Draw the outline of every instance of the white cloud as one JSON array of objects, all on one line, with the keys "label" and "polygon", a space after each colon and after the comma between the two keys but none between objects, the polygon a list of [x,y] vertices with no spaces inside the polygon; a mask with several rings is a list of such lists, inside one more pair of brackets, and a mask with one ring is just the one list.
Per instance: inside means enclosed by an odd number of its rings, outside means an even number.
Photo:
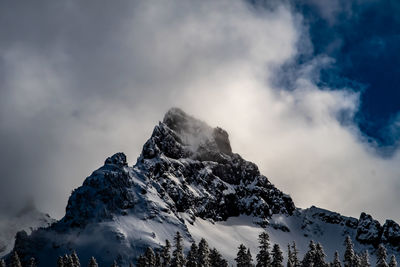
[{"label": "white cloud", "polygon": [[[358,95],[348,90],[330,90],[316,87],[318,68],[328,63],[325,58],[318,58],[302,68],[292,91],[277,88],[271,81],[277,68],[285,62],[294,59],[304,36],[301,18],[282,5],[273,10],[256,10],[241,1],[207,1],[171,1],[161,4],[157,1],[138,1],[133,4],[115,2],[120,15],[107,18],[98,15],[107,12],[76,4],[79,18],[67,25],[55,23],[62,35],[50,39],[45,31],[46,46],[52,47],[52,54],[42,53],[39,39],[25,41],[29,49],[22,47],[7,59],[9,75],[5,78],[5,84],[16,88],[11,94],[3,92],[2,120],[8,123],[2,127],[3,143],[15,144],[10,155],[3,152],[3,165],[10,163],[9,158],[22,160],[21,171],[10,171],[8,175],[19,183],[8,182],[16,191],[20,182],[34,185],[21,193],[33,193],[43,209],[60,217],[70,191],[75,187],[111,153],[125,151],[132,165],[153,128],[170,106],[177,106],[215,126],[220,125],[230,133],[233,149],[259,165],[262,170],[278,187],[291,194],[298,206],[305,207],[313,204],[355,216],[364,210],[381,219],[385,217],[400,219],[396,209],[400,157],[398,152],[391,158],[381,158],[363,139],[355,125],[339,123],[338,118],[343,112],[350,118],[358,108]],[[51,12],[44,20],[51,29],[51,20],[60,23]],[[74,5],[70,5],[66,12],[77,15]],[[21,115],[27,110],[31,111],[29,119]],[[17,126],[11,127],[11,121],[18,121]],[[30,141],[21,145],[22,140]]]}]

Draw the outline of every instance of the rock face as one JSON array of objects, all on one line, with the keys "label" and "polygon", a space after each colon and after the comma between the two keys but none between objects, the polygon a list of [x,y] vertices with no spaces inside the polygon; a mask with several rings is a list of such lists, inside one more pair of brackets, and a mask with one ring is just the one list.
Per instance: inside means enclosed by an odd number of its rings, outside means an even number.
[{"label": "rock face", "polygon": [[[106,159],[104,165],[94,172],[84,181],[82,186],[73,191],[68,201],[65,217],[47,228],[36,230],[30,236],[23,232],[17,235],[15,248],[26,262],[31,257],[36,257],[39,261],[39,266],[53,266],[58,256],[76,250],[84,263],[93,255],[105,265],[110,265],[116,259],[120,265],[127,266],[129,262],[135,262],[137,257],[147,246],[160,247],[166,239],[172,240],[177,231],[181,232],[187,244],[193,240],[193,236],[208,233],[210,229],[195,229],[191,227],[202,221],[224,225],[224,221],[235,216],[247,216],[257,223],[248,227],[266,227],[272,230],[289,234],[296,230],[295,236],[301,236],[305,244],[309,243],[307,239],[327,236],[326,232],[334,233],[341,246],[345,234],[352,233],[361,244],[376,244],[382,241],[397,247],[400,235],[398,224],[388,220],[382,228],[370,215],[362,214],[359,220],[314,207],[306,210],[297,209],[289,195],[285,194],[274,186],[259,170],[255,164],[247,161],[232,151],[227,132],[220,128],[212,128],[205,123],[188,115],[180,109],[173,108],[167,112],[163,120],[155,127],[149,140],[144,144],[142,152],[134,166],[128,166],[126,156],[122,153],[118,153]],[[293,225],[283,223],[284,220],[291,221]],[[232,251],[236,250],[237,244],[232,244]],[[325,231],[324,227],[328,227],[330,231]],[[320,242],[327,242],[327,237]]]},{"label": "rock face", "polygon": [[373,219],[372,216],[363,212],[364,213],[361,213],[357,228],[357,237],[356,235],[357,240],[361,242],[362,243],[372,244],[376,245],[380,243],[381,239],[382,232],[382,228],[379,222],[378,221]]},{"label": "rock face", "polygon": [[151,137],[146,143],[136,165],[150,179],[155,180],[161,187],[158,193],[174,202],[170,209],[179,212],[187,212],[194,215],[215,220],[223,220],[231,216],[236,216],[240,214],[247,214],[266,218],[277,213],[292,214],[295,209],[294,204],[290,197],[273,186],[265,176],[261,175],[256,164],[243,160],[239,155],[232,152],[227,132],[220,128],[213,129],[204,123],[188,115],[178,109],[171,109],[165,116],[163,122],[156,126]]},{"label": "rock face", "polygon": [[[267,218],[276,213],[292,214],[295,209],[294,204],[290,197],[273,186],[266,177],[260,174],[257,166],[253,163],[244,160],[237,154],[232,153],[227,132],[220,128],[212,128],[200,121],[186,114],[181,110],[174,108],[167,112],[162,123],[155,127],[151,137],[145,144],[141,155],[133,168],[127,167],[126,156],[122,153],[118,153],[106,159],[105,165],[85,180],[82,186],[74,191],[69,199],[65,216],[62,221],[73,227],[84,226],[89,223],[109,219],[114,215],[128,213],[135,205],[136,198],[132,176],[142,177],[148,184],[156,189],[157,193],[168,205],[169,210],[173,212],[184,212],[204,218],[209,218],[215,220],[224,220],[228,217],[243,214],[252,215]],[[143,188],[139,190],[144,193],[147,189]]]},{"label": "rock face", "polygon": [[392,220],[386,220],[385,224],[383,225],[382,236],[382,242],[387,243],[388,243],[395,246],[399,246],[400,242],[400,227],[397,223]]},{"label": "rock face", "polygon": [[310,214],[312,218],[311,222],[312,221],[316,221],[314,220],[317,219],[326,223],[331,224],[339,224],[347,227],[352,229],[356,229],[359,223],[357,219],[340,215],[339,213],[333,212],[312,206],[308,209],[304,210],[303,214]]},{"label": "rock face", "polygon": [[72,192],[66,208],[66,213],[62,221],[63,224],[71,227],[82,227],[90,223],[103,221],[112,219],[113,215],[122,214],[124,211],[134,207],[136,197],[133,188],[132,180],[129,175],[129,167],[127,167],[126,156],[122,153],[117,153],[111,157],[107,158],[104,165],[85,180],[82,186]]}]

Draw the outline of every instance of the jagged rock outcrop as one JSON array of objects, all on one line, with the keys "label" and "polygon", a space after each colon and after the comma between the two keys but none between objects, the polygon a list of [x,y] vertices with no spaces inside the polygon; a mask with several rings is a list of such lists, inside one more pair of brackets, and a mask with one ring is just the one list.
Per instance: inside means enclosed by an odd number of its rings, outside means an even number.
[{"label": "jagged rock outcrop", "polygon": [[359,219],[344,216],[339,214],[340,213],[333,212],[312,206],[311,208],[305,210],[300,214],[303,219],[302,224],[302,228],[307,230],[312,229],[312,225],[317,220],[330,224],[344,226],[349,230],[355,230],[355,239],[362,244],[371,245],[376,247],[382,243],[389,244],[397,249],[400,249],[400,226],[392,220],[387,220],[383,226],[369,214],[362,212]]},{"label": "jagged rock outcrop", "polygon": [[[171,212],[186,212],[195,216],[217,220],[223,220],[231,216],[246,214],[267,218],[276,213],[291,214],[296,209],[290,197],[273,186],[265,176],[261,175],[256,165],[243,159],[237,154],[232,153],[227,132],[218,127],[213,129],[206,124],[186,114],[181,110],[174,108],[167,112],[162,123],[155,127],[151,138],[145,143],[141,155],[133,168],[127,167],[126,156],[122,153],[118,153],[106,159],[105,165],[96,171],[84,181],[83,185],[74,191],[69,199],[63,222],[73,227],[86,225],[91,222],[111,219],[115,215],[126,214],[134,207],[137,193],[131,176],[138,176],[143,178],[148,185],[156,188],[158,194],[168,205]],[[146,194],[146,189],[141,187],[140,192]]]},{"label": "jagged rock outcrop", "polygon": [[386,220],[385,224],[383,225],[382,236],[382,242],[392,244],[390,245],[396,246],[400,246],[400,228],[399,224],[398,224],[392,220]]},{"label": "jagged rock outcrop", "polygon": [[356,238],[359,242],[364,243],[376,245],[380,243],[381,239],[382,232],[382,228],[379,222],[378,221],[373,219],[372,216],[363,212],[360,216],[357,228],[357,233]]},{"label": "jagged rock outcrop", "polygon": [[356,229],[358,225],[359,221],[355,218],[349,217],[344,216],[338,213],[312,206],[308,209],[306,209],[304,213],[306,214],[310,214],[310,215],[313,219],[317,219],[330,224],[339,224],[343,226],[345,226],[352,229]]},{"label": "jagged rock outcrop", "polygon": [[97,170],[89,177],[85,180],[82,186],[72,192],[66,208],[66,213],[61,222],[72,227],[83,227],[89,223],[105,221],[111,219],[116,215],[124,214],[125,211],[134,207],[136,197],[136,193],[133,189],[133,182],[129,175],[129,166],[128,168],[125,154],[121,153],[118,153],[106,159],[104,166]]},{"label": "jagged rock outcrop", "polygon": [[247,214],[267,218],[276,213],[292,214],[295,209],[294,204],[290,197],[273,186],[265,176],[261,175],[256,165],[241,158],[241,156],[232,152],[227,132],[218,127],[213,129],[203,122],[186,114],[181,110],[174,108],[167,112],[162,123],[156,126],[151,137],[146,143],[136,165],[150,179],[157,181],[161,186],[159,193],[172,199],[174,203],[171,209],[180,212],[188,212],[196,216],[218,220],[223,220],[231,216],[236,216],[240,214]]}]

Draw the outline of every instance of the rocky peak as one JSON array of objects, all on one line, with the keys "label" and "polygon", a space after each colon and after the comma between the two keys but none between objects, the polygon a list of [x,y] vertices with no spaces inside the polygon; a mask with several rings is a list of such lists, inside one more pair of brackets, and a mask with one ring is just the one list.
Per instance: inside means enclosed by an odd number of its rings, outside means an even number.
[{"label": "rocky peak", "polygon": [[399,245],[400,243],[400,227],[395,221],[391,220],[386,220],[385,224],[383,226],[382,241],[386,243],[389,243],[393,245]]},{"label": "rocky peak", "polygon": [[165,114],[163,122],[165,124],[172,130],[183,137],[182,141],[187,144],[198,145],[202,145],[196,142],[206,141],[215,142],[217,149],[221,152],[227,154],[231,154],[232,152],[229,139],[229,135],[226,131],[219,127],[213,128],[209,126],[204,122],[193,117],[187,114],[179,108],[172,108]]},{"label": "rocky peak", "polygon": [[374,244],[379,244],[382,232],[382,228],[380,224],[377,220],[373,219],[371,215],[362,212],[359,219],[357,230],[356,238],[359,242],[363,243]]},{"label": "rocky peak", "polygon": [[232,151],[229,140],[229,136],[227,132],[223,129],[219,127],[215,127],[213,131],[213,137],[220,152],[227,154],[232,154]]},{"label": "rocky peak", "polygon": [[151,138],[144,146],[142,154],[145,158],[152,158],[161,153],[171,158],[177,159],[182,158],[194,158],[203,161],[214,161],[219,162],[224,160],[228,156],[232,155],[232,151],[229,139],[229,135],[226,131],[219,127],[213,128],[208,125],[204,122],[193,117],[187,114],[183,111],[177,108],[171,108],[165,115],[163,121],[159,125],[155,127]]},{"label": "rocky peak", "polygon": [[113,155],[114,156],[109,157],[106,159],[104,164],[107,165],[116,165],[121,167],[123,166],[127,166],[127,162],[126,155],[124,153],[120,152]]},{"label": "rocky peak", "polygon": [[[117,153],[107,158],[104,165],[87,177],[81,186],[73,191],[68,201],[65,216],[49,229],[36,232],[33,238],[21,234],[16,242],[26,248],[24,255],[28,258],[30,244],[36,247],[35,243],[51,231],[58,236],[66,232],[80,233],[87,230],[90,235],[91,227],[101,227],[107,241],[111,236],[120,240],[118,246],[126,245],[128,235],[125,227],[119,223],[131,221],[141,225],[146,221],[146,226],[163,223],[161,227],[182,231],[189,238],[185,222],[194,223],[197,218],[219,221],[243,214],[255,216],[263,220],[270,218],[274,214],[282,214],[291,215],[295,209],[292,199],[274,186],[265,176],[261,175],[256,165],[243,159],[240,155],[232,153],[227,132],[220,128],[213,128],[178,109],[171,109],[154,129],[151,137],[145,144],[141,155],[134,166],[128,166],[125,154]],[[57,244],[53,247],[68,246],[68,241],[63,240],[61,245]],[[102,228],[108,225],[118,225],[117,228]],[[150,242],[159,237],[151,234]],[[165,229],[157,234],[164,236]],[[137,235],[129,236],[136,241]],[[17,248],[23,252],[22,246]]]},{"label": "rocky peak", "polygon": [[147,177],[161,185],[161,194],[167,194],[174,203],[174,208],[180,212],[188,211],[197,216],[211,218],[215,220],[223,220],[231,216],[236,216],[243,213],[256,215],[265,218],[277,213],[291,214],[295,208],[291,198],[272,185],[266,177],[261,175],[256,164],[244,160],[240,155],[233,153],[230,145],[228,132],[218,127],[214,128],[176,108],[172,108],[166,114],[163,121],[155,127],[151,137],[146,143],[136,165]]},{"label": "rocky peak", "polygon": [[256,164],[245,160],[240,155],[232,153],[228,133],[219,127],[214,128],[176,108],[168,110],[163,120],[154,129],[151,137],[144,145],[142,153],[134,167],[127,166],[127,160],[125,154],[117,153],[106,159],[104,165],[96,171],[84,181],[83,185],[74,191],[69,199],[63,223],[70,226],[82,227],[91,222],[112,220],[116,216],[137,212],[137,203],[147,198],[147,192],[153,190],[166,204],[171,212],[185,212],[203,218],[210,218],[214,220],[224,220],[229,217],[244,214],[253,215],[263,218],[268,218],[273,214],[291,214],[295,209],[292,199],[274,186],[265,176],[261,175]]},{"label": "rocky peak", "polygon": [[134,205],[135,194],[132,190],[133,184],[129,173],[130,169],[127,165],[127,160],[124,153],[119,152],[106,159],[104,165],[86,178],[82,186],[73,191],[68,201],[65,215],[61,222],[74,227],[80,227],[94,221],[99,221],[112,218],[113,216],[122,214],[128,209],[132,208]]},{"label": "rocky peak", "polygon": [[189,115],[182,110],[178,108],[170,108],[164,116],[163,123],[167,125],[169,128],[178,133],[186,133],[195,135],[201,132],[206,131],[211,131],[211,127],[204,122],[193,117]]}]

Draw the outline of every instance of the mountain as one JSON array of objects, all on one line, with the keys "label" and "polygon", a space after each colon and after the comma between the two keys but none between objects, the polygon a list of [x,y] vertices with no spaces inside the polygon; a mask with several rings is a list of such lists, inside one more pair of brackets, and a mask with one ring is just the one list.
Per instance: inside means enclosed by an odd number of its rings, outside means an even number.
[{"label": "mountain", "polygon": [[40,266],[54,266],[58,256],[76,250],[83,263],[87,263],[90,256],[95,256],[102,265],[110,265],[115,259],[122,267],[136,261],[137,256],[148,246],[159,247],[168,239],[172,240],[177,230],[183,234],[186,250],[191,243],[205,236],[211,247],[217,247],[230,262],[235,258],[238,244],[243,243],[256,253],[258,234],[265,230],[270,234],[271,242],[279,243],[283,249],[289,242],[296,241],[300,250],[300,254],[304,254],[311,239],[322,243],[330,261],[335,250],[343,251],[343,242],[346,235],[350,235],[355,242],[356,251],[368,249],[373,253],[378,243],[384,243],[390,253],[400,254],[400,226],[390,219],[382,226],[369,215],[362,213],[358,220],[315,207],[304,209],[296,208],[290,196],[277,189],[266,176],[260,174],[258,167],[232,151],[227,132],[220,128],[214,128],[176,108],[168,110],[163,120],[155,127],[149,140],[144,144],[142,152],[134,166],[128,166],[126,156],[120,152],[106,159],[104,165],[87,177],[82,186],[74,190],[69,198],[64,218],[48,227],[35,230],[29,235],[25,232],[18,232],[14,249],[26,260],[33,256],[37,258]]},{"label": "mountain", "polygon": [[40,227],[46,227],[56,221],[47,214],[38,211],[32,202],[29,202],[20,209],[15,212],[11,212],[16,208],[11,206],[9,209],[11,214],[4,214],[0,215],[0,257],[4,256],[12,250],[14,245],[15,236],[19,231],[23,230],[29,233],[36,229]]}]

